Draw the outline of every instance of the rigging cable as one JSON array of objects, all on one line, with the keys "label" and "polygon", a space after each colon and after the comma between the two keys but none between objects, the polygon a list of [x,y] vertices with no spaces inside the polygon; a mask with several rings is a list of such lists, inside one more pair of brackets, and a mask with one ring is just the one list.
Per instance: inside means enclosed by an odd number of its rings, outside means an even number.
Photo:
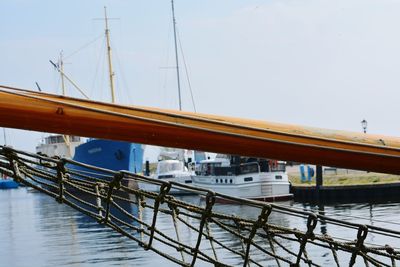
[{"label": "rigging cable", "polygon": [[[102,68],[101,67],[100,85],[99,83],[100,90],[100,94],[99,98],[102,102],[103,100],[103,94],[104,88],[106,67],[105,66],[106,57],[104,56],[101,64]],[[104,41],[106,44],[106,41],[104,37]],[[102,46],[105,48],[106,46],[107,45]],[[111,101],[107,100],[105,101],[109,102]]]},{"label": "rigging cable", "polygon": [[[124,73],[123,69],[117,50],[115,46],[113,46],[113,50],[116,60],[117,58],[117,63],[119,70],[120,76],[122,79],[123,87],[124,87],[128,97],[128,102],[126,103],[134,104],[133,99],[130,93],[129,87],[126,79]],[[116,90],[117,94],[121,94],[119,99],[125,99],[122,94],[122,91],[120,90]],[[118,83],[118,80],[117,81]]]},{"label": "rigging cable", "polygon": [[103,36],[103,39],[100,45],[100,51],[98,56],[98,60],[97,62],[94,76],[90,93],[91,97],[95,95],[91,93],[95,90],[96,85],[96,81],[99,88],[101,86],[100,92],[99,100],[102,96],[102,87],[104,82],[102,78],[100,78],[102,80],[97,82],[98,78],[97,79],[98,75],[100,66],[102,66],[101,71],[102,71],[101,76],[102,77],[104,76],[104,66],[105,54],[105,50],[106,46],[104,45],[105,43],[105,36]]},{"label": "rigging cable", "polygon": [[71,57],[72,56],[84,49],[90,45],[95,42],[103,36],[103,34],[99,35],[101,36],[98,36],[91,41],[82,46],[70,54],[68,56],[64,57],[64,60]]},{"label": "rigging cable", "polygon": [[183,50],[179,33],[178,28],[177,29],[177,33],[179,45],[181,52],[184,65],[185,69],[185,72],[188,84],[189,90],[190,90],[191,98],[195,114],[197,112],[195,103],[192,89],[190,80],[187,66],[184,53]]},{"label": "rigging cable", "polygon": [[90,92],[89,96],[90,94],[91,96],[94,94],[92,94],[95,87],[95,85],[97,78],[99,68],[101,59],[102,59],[104,55],[105,47],[103,44],[105,41],[105,36],[103,36],[103,39],[101,43],[100,52],[98,56],[98,60],[96,66],[96,67],[92,84]]}]

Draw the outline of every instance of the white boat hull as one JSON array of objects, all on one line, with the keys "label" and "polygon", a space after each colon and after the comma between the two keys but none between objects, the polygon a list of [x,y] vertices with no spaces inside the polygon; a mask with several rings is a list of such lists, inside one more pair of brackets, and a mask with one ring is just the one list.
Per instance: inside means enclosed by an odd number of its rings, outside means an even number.
[{"label": "white boat hull", "polygon": [[192,176],[193,185],[211,190],[223,194],[241,198],[260,199],[291,198],[290,189],[290,185],[287,178],[287,174],[282,172],[277,173],[259,173],[245,174],[234,176]]}]

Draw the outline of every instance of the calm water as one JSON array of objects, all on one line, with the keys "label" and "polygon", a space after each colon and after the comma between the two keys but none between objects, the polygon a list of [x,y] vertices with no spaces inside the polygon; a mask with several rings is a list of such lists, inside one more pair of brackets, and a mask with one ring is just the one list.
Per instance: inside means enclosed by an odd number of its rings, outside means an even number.
[{"label": "calm water", "polygon": [[[134,242],[86,218],[78,212],[65,205],[60,205],[48,196],[31,191],[25,188],[10,190],[0,190],[0,266],[125,266],[175,266],[173,264],[152,252],[146,252]],[[316,210],[323,209],[327,216],[332,215],[340,219],[355,222],[372,224],[399,230],[400,214],[400,203],[378,204],[353,204],[318,207],[309,206],[298,203],[285,202],[284,205]],[[304,219],[295,219],[290,216],[277,216],[270,218],[272,222],[289,227],[302,229],[305,223]],[[349,233],[337,230],[335,226],[318,224],[316,231],[341,237],[355,239],[354,233]],[[225,212],[245,215],[251,217],[257,216],[256,211],[239,206],[224,205],[217,208]],[[169,219],[160,217],[157,226],[165,232],[173,232],[173,227]],[[383,240],[373,234],[369,234],[367,242],[375,243],[390,242],[396,247],[400,247],[398,240],[393,241]],[[317,250],[309,250],[309,254],[323,258],[327,255]],[[215,232],[216,237],[229,239],[228,234]],[[197,237],[182,234],[183,239],[193,239]],[[239,259],[227,259],[232,264],[239,262]],[[330,258],[326,256],[326,265],[333,263]],[[240,244],[232,243],[232,247],[240,247]],[[193,197],[187,200],[196,201]]]}]

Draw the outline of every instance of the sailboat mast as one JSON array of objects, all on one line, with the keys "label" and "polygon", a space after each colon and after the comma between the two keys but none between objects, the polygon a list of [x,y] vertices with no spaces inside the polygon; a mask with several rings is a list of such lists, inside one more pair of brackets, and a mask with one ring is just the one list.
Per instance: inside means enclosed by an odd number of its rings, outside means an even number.
[{"label": "sailboat mast", "polygon": [[62,94],[64,97],[66,94],[64,78],[64,69],[63,65],[64,67],[63,58],[63,53],[61,50],[60,54],[59,59],[60,72],[61,78]]},{"label": "sailboat mast", "polygon": [[174,2],[175,1],[171,0],[172,11],[173,23],[174,36],[175,52],[176,65],[177,79],[178,92],[179,100],[179,108],[180,112],[182,110],[181,99],[181,91],[180,84],[179,69],[178,52],[177,43],[176,28],[176,24],[174,6]]},{"label": "sailboat mast", "polygon": [[108,19],[107,14],[106,7],[104,7],[105,19],[105,31],[107,46],[108,63],[109,67],[109,73],[110,87],[111,91],[112,103],[115,103],[116,101],[115,97],[114,84],[114,74],[112,66],[111,53],[112,55],[111,49],[109,32],[108,23]]}]

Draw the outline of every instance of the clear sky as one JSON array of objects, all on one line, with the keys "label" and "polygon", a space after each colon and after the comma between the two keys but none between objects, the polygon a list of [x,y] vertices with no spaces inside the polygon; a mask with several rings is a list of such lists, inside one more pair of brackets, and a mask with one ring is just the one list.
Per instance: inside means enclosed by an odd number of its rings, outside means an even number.
[{"label": "clear sky", "polygon": [[[396,136],[400,136],[400,74],[400,1],[390,0],[235,0],[201,1],[175,0],[176,15],[180,39],[198,112],[232,116],[350,131],[361,131],[361,119],[368,120],[368,132]],[[94,99],[110,101],[105,58],[103,21],[93,19],[103,17],[103,6],[107,6],[109,16],[118,19],[110,21],[112,44],[117,87],[117,101],[121,103],[170,108],[178,108],[175,71],[169,67],[174,65],[170,0],[123,0],[103,1],[99,0],[39,1],[0,1],[0,84],[35,89],[35,81],[47,92],[60,93],[60,78],[47,60],[56,61],[61,49],[65,56],[65,72]],[[42,134],[7,129],[8,142],[17,147],[33,151]],[[194,110],[180,53],[183,102],[183,110]],[[79,96],[72,87],[68,85],[68,95]]]}]

